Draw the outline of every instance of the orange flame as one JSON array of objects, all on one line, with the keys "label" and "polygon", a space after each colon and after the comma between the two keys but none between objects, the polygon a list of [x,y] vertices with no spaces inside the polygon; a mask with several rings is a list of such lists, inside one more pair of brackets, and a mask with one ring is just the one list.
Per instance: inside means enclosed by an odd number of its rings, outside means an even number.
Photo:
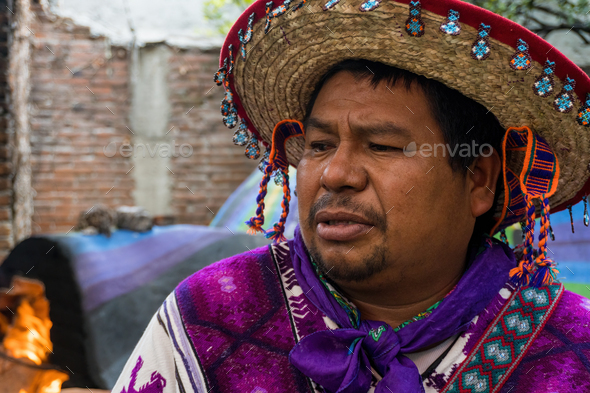
[{"label": "orange flame", "polygon": [[[8,296],[15,297],[17,305],[12,322],[6,329],[6,333],[2,342],[4,351],[13,358],[28,359],[38,366],[47,361],[49,353],[52,353],[53,347],[50,337],[50,331],[52,324],[49,315],[49,302],[45,295],[44,285],[38,281],[18,277],[14,277]],[[30,387],[33,393],[60,393],[62,383],[69,378],[67,374],[53,369],[39,371]],[[24,389],[20,389],[19,393],[30,393]]]}]

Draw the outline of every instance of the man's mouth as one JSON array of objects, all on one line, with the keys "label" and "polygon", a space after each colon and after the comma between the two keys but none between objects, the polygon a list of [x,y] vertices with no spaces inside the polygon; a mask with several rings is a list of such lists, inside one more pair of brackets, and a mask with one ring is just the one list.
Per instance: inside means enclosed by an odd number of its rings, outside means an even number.
[{"label": "man's mouth", "polygon": [[318,236],[325,240],[338,241],[350,241],[368,233],[372,228],[373,226],[350,221],[330,221],[326,222],[321,222],[317,225],[316,229]]},{"label": "man's mouth", "polygon": [[318,236],[325,240],[338,241],[349,241],[369,232],[373,226],[369,220],[358,214],[342,211],[322,211],[317,213],[316,218],[317,225],[316,229]]},{"label": "man's mouth", "polygon": [[325,222],[329,225],[341,225],[354,224],[358,224],[357,222],[351,221],[338,221],[332,220],[327,222]]}]

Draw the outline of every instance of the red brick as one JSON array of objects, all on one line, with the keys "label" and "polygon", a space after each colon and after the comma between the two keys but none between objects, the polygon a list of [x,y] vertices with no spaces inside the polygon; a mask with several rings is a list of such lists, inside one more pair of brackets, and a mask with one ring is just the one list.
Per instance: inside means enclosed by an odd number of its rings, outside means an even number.
[{"label": "red brick", "polygon": [[4,223],[0,223],[0,236],[10,236],[12,232],[12,224],[10,223],[2,222]]}]

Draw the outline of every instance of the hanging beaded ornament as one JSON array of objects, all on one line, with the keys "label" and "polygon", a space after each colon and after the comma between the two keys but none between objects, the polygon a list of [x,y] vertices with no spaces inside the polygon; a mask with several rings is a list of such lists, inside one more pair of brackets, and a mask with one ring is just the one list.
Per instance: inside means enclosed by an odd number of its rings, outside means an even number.
[{"label": "hanging beaded ornament", "polygon": [[590,93],[587,93],[585,102],[583,106],[578,110],[577,121],[580,125],[587,127],[590,127]]},{"label": "hanging beaded ornament", "polygon": [[489,34],[491,26],[481,23],[481,24],[478,30],[478,38],[473,42],[471,51],[471,55],[473,59],[478,60],[483,60],[487,59],[490,55],[491,51],[491,45],[489,41]]},{"label": "hanging beaded ornament", "polygon": [[543,70],[540,76],[536,78],[536,79],[533,85],[533,90],[538,96],[542,97],[546,97],[550,96],[553,92],[555,83],[554,84],[554,80],[555,62],[551,62],[550,60],[546,60]]},{"label": "hanging beaded ornament", "polygon": [[246,157],[250,159],[256,159],[260,157],[260,152],[259,141],[257,137],[253,132],[250,139],[250,140],[247,145],[245,152]]},{"label": "hanging beaded ornament", "polygon": [[243,60],[245,60],[247,52],[246,50],[246,46],[250,41],[252,37],[253,33],[253,24],[255,16],[255,13],[252,13],[248,19],[247,26],[245,34],[243,30],[244,29],[240,29],[237,34],[238,34],[238,38],[241,43],[240,51]]},{"label": "hanging beaded ornament", "polygon": [[571,112],[574,106],[574,99],[573,92],[575,85],[575,80],[566,76],[566,81],[563,87],[561,92],[557,95],[554,101],[553,105],[556,110],[562,113],[567,113]]},{"label": "hanging beaded ornament", "polygon": [[271,27],[271,20],[286,13],[290,6],[291,0],[285,0],[283,3],[274,9],[271,10],[274,1],[270,1],[266,3],[265,11],[266,15],[266,22],[264,32],[266,35],[270,31]]},{"label": "hanging beaded ornament", "polygon": [[225,91],[224,97],[221,103],[221,113],[223,117],[223,123],[230,129],[236,126],[238,119],[237,109],[234,104],[233,95],[230,85],[229,77],[233,70],[234,61],[233,58],[233,45],[228,45],[228,58],[224,59],[224,64],[217,72],[214,77],[214,81],[218,84],[222,83]]},{"label": "hanging beaded ornament", "polygon": [[420,1],[410,1],[409,17],[406,21],[406,32],[411,36],[416,37],[420,37],[424,35],[424,31],[425,25],[421,17],[421,5]]},{"label": "hanging beaded ornament", "polygon": [[515,70],[526,70],[532,68],[532,60],[530,55],[528,51],[529,47],[527,43],[523,39],[518,39],[516,51],[511,58],[510,63],[510,67]]},{"label": "hanging beaded ornament", "polygon": [[382,0],[366,0],[359,6],[359,10],[363,12],[366,12],[371,11],[377,8],[380,4]]},{"label": "hanging beaded ornament", "polygon": [[270,155],[270,146],[268,146],[267,145],[266,150],[261,159],[257,167],[263,174],[265,170],[265,168],[268,164]]},{"label": "hanging beaded ornament", "polygon": [[284,184],[284,178],[282,172],[279,170],[277,170],[273,173],[274,177],[274,181],[277,186],[281,186],[281,188]]},{"label": "hanging beaded ornament", "polygon": [[460,13],[457,11],[449,10],[448,16],[445,20],[440,27],[440,31],[446,34],[455,36],[460,34],[461,30],[461,26],[459,22]]},{"label": "hanging beaded ornament", "polygon": [[249,131],[248,133],[247,123],[245,119],[241,119],[240,124],[237,130],[234,132],[232,140],[233,140],[233,143],[239,146],[244,146],[249,142],[250,138]]},{"label": "hanging beaded ornament", "polygon": [[340,0],[328,0],[330,1],[326,2],[322,8],[323,11],[326,11],[334,7],[338,4]]}]

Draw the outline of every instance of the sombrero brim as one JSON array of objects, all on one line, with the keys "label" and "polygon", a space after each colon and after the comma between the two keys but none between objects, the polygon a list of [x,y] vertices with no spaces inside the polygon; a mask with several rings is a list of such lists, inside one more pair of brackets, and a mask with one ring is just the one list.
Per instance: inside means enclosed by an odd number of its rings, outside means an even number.
[{"label": "sombrero brim", "polygon": [[[361,58],[381,62],[437,80],[473,99],[492,111],[504,128],[528,126],[547,141],[559,161],[560,175],[558,189],[549,199],[553,211],[558,211],[578,202],[590,192],[590,129],[576,122],[577,111],[583,104],[580,99],[590,92],[590,79],[583,71],[547,42],[520,25],[486,10],[458,0],[421,1],[421,15],[425,32],[419,37],[409,35],[404,28],[409,15],[409,1],[382,1],[375,10],[363,12],[358,9],[363,0],[345,0],[328,10],[323,10],[327,0],[307,0],[300,9],[293,10],[299,0],[293,1],[285,13],[271,19],[270,30],[265,35],[267,1],[258,0],[243,13],[229,32],[221,52],[220,66],[228,56],[231,44],[235,63],[229,81],[239,116],[247,121],[249,130],[254,133],[268,146],[276,123],[284,119],[302,120],[306,105],[319,79],[333,65],[347,58]],[[531,88],[543,70],[546,59],[555,62],[555,86],[550,97],[541,97]],[[574,109],[567,114],[554,109],[555,96],[562,90],[566,76],[575,80]],[[490,55],[483,61],[472,57],[472,46],[478,37],[478,28],[482,22],[489,26]],[[515,53],[518,38],[528,43],[532,67],[521,71],[510,68],[510,61]],[[447,18],[449,10],[459,11],[461,30],[459,35],[444,34],[439,28]],[[287,157],[291,165],[297,166],[304,147],[303,138],[292,138],[287,143]],[[246,53],[245,60],[240,54],[239,30],[246,31],[249,17],[254,13],[251,39],[244,47]],[[518,166],[514,157],[510,165]],[[500,200],[498,215],[503,207]]]}]

